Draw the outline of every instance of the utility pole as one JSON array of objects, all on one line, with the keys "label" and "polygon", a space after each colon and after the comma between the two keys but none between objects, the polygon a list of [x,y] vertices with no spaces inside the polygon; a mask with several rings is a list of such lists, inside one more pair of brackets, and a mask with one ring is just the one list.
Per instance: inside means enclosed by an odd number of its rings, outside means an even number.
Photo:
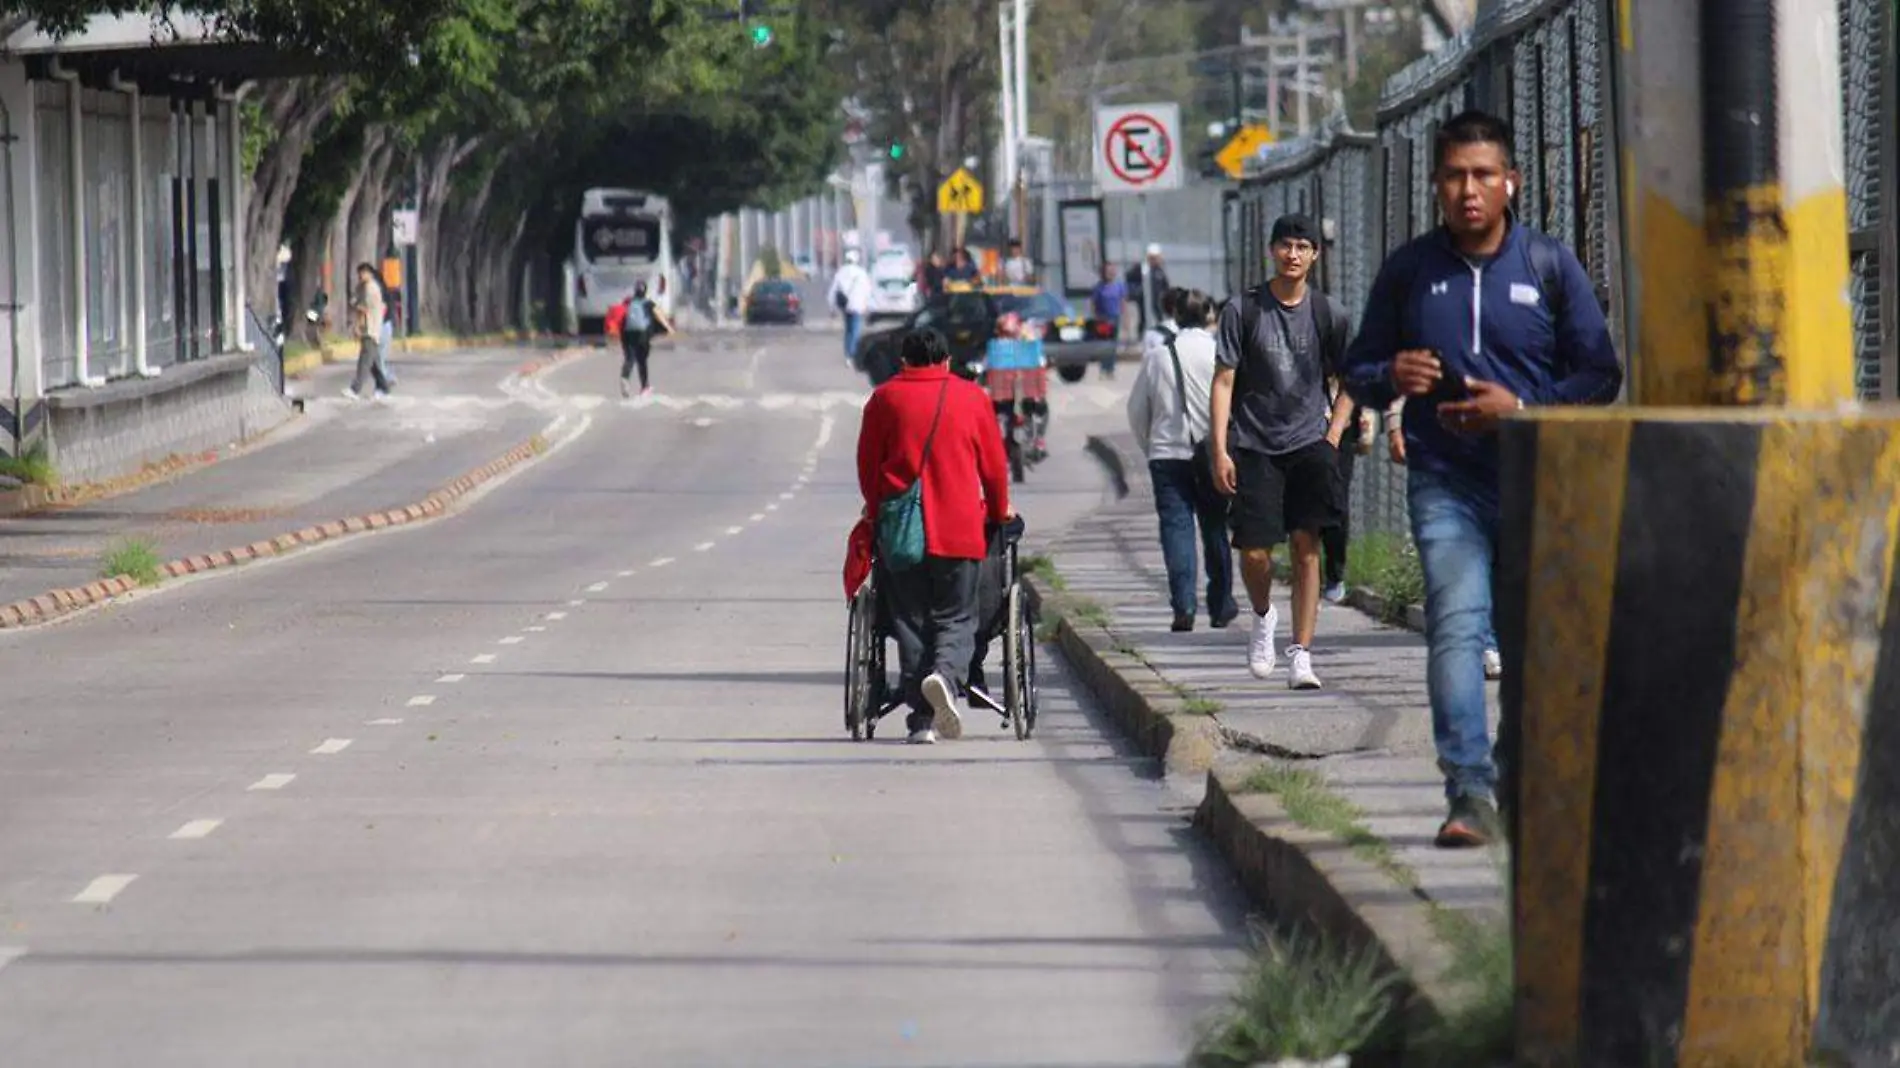
[{"label": "utility pole", "polygon": [[[998,6],[999,78],[1000,84],[999,107],[1002,131],[1001,135],[1000,170],[996,187],[1000,191],[1006,192],[1014,187],[1018,165],[1017,156],[1019,135],[1016,127],[1017,111],[1014,96],[1020,87],[1015,86],[1015,67],[1009,5],[1000,2]],[[1011,229],[1018,225],[1014,212],[1014,204],[1011,200],[1007,210]]]},{"label": "utility pole", "polygon": [[1012,155],[1015,166],[1008,189],[1011,194],[1016,222],[1012,228],[1012,236],[1023,239],[1021,231],[1027,224],[1027,177],[1023,166],[1024,146],[1029,136],[1027,33],[1031,5],[1029,0],[1014,0],[1015,19],[1014,98],[1016,113],[1014,124],[1015,145]]},{"label": "utility pole", "polygon": [[1297,111],[1298,132],[1303,138],[1310,133],[1310,103],[1308,37],[1306,29],[1302,26],[1297,35],[1296,105]]}]

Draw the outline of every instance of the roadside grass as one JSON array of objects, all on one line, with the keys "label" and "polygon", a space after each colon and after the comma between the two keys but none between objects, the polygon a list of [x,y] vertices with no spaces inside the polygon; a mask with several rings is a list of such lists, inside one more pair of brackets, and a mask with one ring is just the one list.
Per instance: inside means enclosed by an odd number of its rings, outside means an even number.
[{"label": "roadside grass", "polygon": [[1067,584],[1058,571],[1054,562],[1049,556],[1041,554],[1033,554],[1019,559],[1020,568],[1025,573],[1036,577],[1044,582],[1055,592],[1066,592]]},{"label": "roadside grass", "polygon": [[56,473],[48,457],[43,443],[36,443],[25,453],[16,457],[0,456],[0,474],[16,479],[23,483],[47,487],[55,485],[58,481]]},{"label": "roadside grass", "polygon": [[124,574],[143,586],[156,585],[160,579],[159,569],[162,563],[158,554],[150,543],[138,538],[125,538],[108,550],[103,559],[100,573],[103,578],[114,578]]},{"label": "roadside grass", "polygon": [[1188,715],[1213,717],[1218,715],[1224,710],[1224,706],[1221,702],[1202,696],[1190,696],[1183,693],[1182,711]]},{"label": "roadside grass", "polygon": [[[1488,920],[1430,903],[1430,921],[1436,938],[1450,951],[1451,961],[1443,977],[1456,998],[1439,1006],[1442,1018],[1409,1041],[1407,1063],[1430,1068],[1484,1068],[1511,1062],[1514,1001],[1512,946],[1508,923]],[[1292,822],[1339,839],[1362,859],[1375,865],[1402,887],[1418,890],[1417,874],[1395,857],[1388,845],[1365,827],[1362,810],[1330,787],[1318,772],[1282,762],[1267,762],[1253,769],[1241,783],[1241,792],[1275,794]],[[1509,871],[1500,870],[1500,884],[1509,886]],[[1501,869],[1509,865],[1501,850],[1496,855]]]},{"label": "roadside grass", "polygon": [[1423,604],[1425,588],[1422,571],[1415,548],[1404,539],[1388,534],[1370,534],[1354,540],[1349,551],[1347,565],[1347,581],[1350,586],[1369,589],[1385,602],[1388,617],[1402,618],[1406,606]]},{"label": "roadside grass", "polygon": [[1323,935],[1301,931],[1265,934],[1228,1005],[1207,1020],[1188,1061],[1190,1068],[1248,1068],[1294,1057],[1318,1062],[1370,1048],[1389,1033],[1398,1001],[1399,982],[1372,948],[1347,952]]}]

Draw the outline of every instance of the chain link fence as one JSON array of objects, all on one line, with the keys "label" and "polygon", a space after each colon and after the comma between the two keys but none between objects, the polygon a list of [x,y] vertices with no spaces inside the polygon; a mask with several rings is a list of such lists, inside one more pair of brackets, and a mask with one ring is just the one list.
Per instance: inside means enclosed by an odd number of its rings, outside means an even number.
[{"label": "chain link fence", "polygon": [[[1457,43],[1408,67],[1386,84],[1376,135],[1357,134],[1336,123],[1263,156],[1223,208],[1231,293],[1266,278],[1266,236],[1274,217],[1297,210],[1320,218],[1329,238],[1320,281],[1346,304],[1356,320],[1383,256],[1439,223],[1429,182],[1432,142],[1439,124],[1470,106],[1493,111],[1511,121],[1524,182],[1517,199],[1521,217],[1572,247],[1595,284],[1621,353],[1632,354],[1623,296],[1626,287],[1614,147],[1616,101],[1608,75],[1615,41],[1605,0],[1505,0]],[[1843,98],[1857,372],[1863,397],[1891,400],[1900,386],[1894,358],[1896,285],[1890,220],[1895,192],[1882,174],[1894,164],[1894,0],[1842,0]],[[1378,449],[1359,466],[1352,499],[1354,537],[1380,533],[1409,540],[1403,469]]]}]

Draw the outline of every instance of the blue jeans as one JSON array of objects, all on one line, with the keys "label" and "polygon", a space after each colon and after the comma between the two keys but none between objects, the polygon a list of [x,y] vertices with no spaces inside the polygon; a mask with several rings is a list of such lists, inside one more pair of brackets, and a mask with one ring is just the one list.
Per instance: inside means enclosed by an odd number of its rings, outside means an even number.
[{"label": "blue jeans", "polygon": [[1193,460],[1156,460],[1149,463],[1160,530],[1160,537],[1169,580],[1171,609],[1178,616],[1193,616],[1196,606],[1196,526],[1206,567],[1208,612],[1211,620],[1230,618],[1238,613],[1233,593],[1233,561],[1227,533],[1227,509],[1225,500],[1203,499],[1195,484]]},{"label": "blue jeans", "polygon": [[847,360],[855,361],[858,342],[861,335],[863,323],[863,314],[847,312],[844,315],[844,349]]},{"label": "blue jeans", "polygon": [[1489,800],[1494,797],[1498,776],[1486,715],[1486,687],[1481,653],[1496,644],[1493,632],[1493,569],[1497,547],[1499,512],[1496,491],[1459,477],[1413,468],[1409,472],[1409,509],[1413,537],[1418,549],[1426,587],[1426,635],[1429,648],[1428,689],[1439,766],[1447,781],[1447,797],[1469,796]]}]

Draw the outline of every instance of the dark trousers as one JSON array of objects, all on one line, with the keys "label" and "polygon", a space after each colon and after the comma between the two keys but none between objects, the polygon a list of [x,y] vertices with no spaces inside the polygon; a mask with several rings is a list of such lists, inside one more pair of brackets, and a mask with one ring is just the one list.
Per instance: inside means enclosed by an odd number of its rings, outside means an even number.
[{"label": "dark trousers", "polygon": [[1149,465],[1169,582],[1171,607],[1177,616],[1193,616],[1196,605],[1196,526],[1207,579],[1207,606],[1210,620],[1229,618],[1238,613],[1233,593],[1233,560],[1228,538],[1227,501],[1197,486],[1193,460],[1154,460]]},{"label": "dark trousers", "polygon": [[621,376],[623,380],[630,378],[637,366],[641,388],[646,389],[649,383],[648,360],[651,350],[651,340],[644,332],[630,332],[622,335],[623,361]]},{"label": "dark trousers", "polygon": [[1349,434],[1341,443],[1338,453],[1339,465],[1338,469],[1339,487],[1337,498],[1340,503],[1340,517],[1337,526],[1322,529],[1324,584],[1329,587],[1344,583],[1346,575],[1351,516],[1351,499],[1350,492],[1359,442]]},{"label": "dark trousers", "polygon": [[923,679],[933,672],[943,675],[960,694],[964,689],[975,649],[979,561],[930,557],[905,572],[882,570],[882,587],[888,599],[892,632],[898,644],[903,695],[916,716],[927,722],[932,712],[920,693]]}]

